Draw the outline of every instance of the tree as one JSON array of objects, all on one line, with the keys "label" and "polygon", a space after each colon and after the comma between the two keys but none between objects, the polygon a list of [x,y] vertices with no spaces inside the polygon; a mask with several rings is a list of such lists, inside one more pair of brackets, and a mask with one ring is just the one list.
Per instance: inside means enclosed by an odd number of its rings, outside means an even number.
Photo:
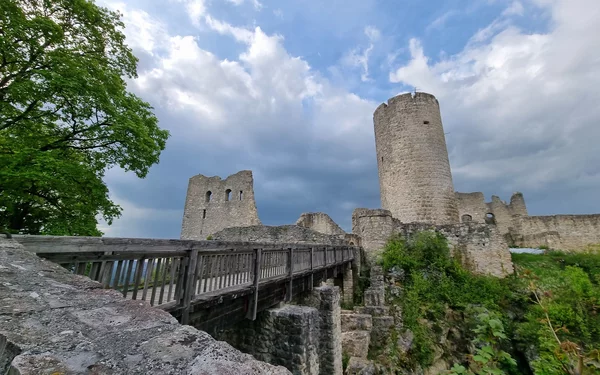
[{"label": "tree", "polygon": [[100,235],[96,218],[101,215],[109,224],[120,215],[121,208],[109,199],[108,190],[102,179],[106,170],[114,166],[133,172],[140,178],[145,177],[150,167],[158,161],[170,133],[159,128],[151,106],[127,90],[125,79],[137,77],[137,59],[126,45],[120,14],[98,6],[88,0],[2,0],[0,4],[0,228],[15,233],[73,235]]}]

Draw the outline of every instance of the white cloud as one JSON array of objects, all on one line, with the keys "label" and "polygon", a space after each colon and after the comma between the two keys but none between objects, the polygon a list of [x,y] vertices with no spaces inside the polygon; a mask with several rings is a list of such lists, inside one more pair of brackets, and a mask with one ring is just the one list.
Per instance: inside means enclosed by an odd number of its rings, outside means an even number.
[{"label": "white cloud", "polygon": [[521,2],[517,0],[514,0],[509,7],[504,10],[502,14],[506,16],[515,15],[522,16],[524,13],[524,8]]},{"label": "white cloud", "polygon": [[366,82],[370,80],[369,75],[369,59],[374,47],[374,43],[379,39],[381,35],[379,30],[372,26],[368,26],[363,30],[369,41],[369,46],[363,49],[359,47],[357,47],[350,51],[343,57],[342,62],[344,64],[353,67],[358,67],[362,68],[361,81]]},{"label": "white cloud", "polygon": [[378,40],[380,38],[381,34],[379,30],[376,27],[372,26],[366,26],[364,30],[366,36],[369,38],[370,42],[374,42]]},{"label": "white cloud", "polygon": [[445,26],[446,22],[451,18],[457,15],[459,12],[455,10],[451,10],[444,13],[438,17],[427,26],[426,29],[428,31],[434,29],[439,29]]},{"label": "white cloud", "polygon": [[[263,5],[259,0],[250,0],[255,9],[259,10],[262,9]],[[244,3],[246,1],[244,0],[226,0],[226,1],[235,5],[238,6]]]},{"label": "white cloud", "polygon": [[[582,180],[581,170],[595,170],[592,166],[600,164],[600,154],[588,151],[595,148],[591,139],[600,139],[600,109],[596,103],[600,102],[600,47],[600,8],[594,5],[596,0],[557,0],[537,3],[545,11],[550,11],[553,18],[552,29],[547,33],[526,33],[504,20],[498,20],[478,32],[460,53],[434,61],[427,57],[419,40],[410,40],[410,61],[390,74],[390,81],[412,86],[436,95],[439,99],[451,150],[451,158],[455,178],[483,181],[503,180],[506,189],[541,189],[553,183],[579,184]],[[585,176],[586,183],[600,182],[600,175],[596,168],[594,177]]]},{"label": "white cloud", "polygon": [[133,49],[138,51],[142,51],[148,54],[153,55],[165,41],[165,37],[167,28],[165,24],[158,20],[152,17],[145,11],[138,9],[132,9],[122,2],[100,1],[101,5],[108,7],[109,9],[118,11],[123,15],[122,19],[125,25],[124,32],[126,36],[127,45]]},{"label": "white cloud", "polygon": [[220,21],[215,19],[212,16],[208,15],[205,18],[206,23],[209,27],[211,29],[218,32],[220,34],[233,36],[237,41],[247,43],[251,43],[253,36],[253,32],[249,30],[239,27],[235,27],[225,22]]},{"label": "white cloud", "polygon": [[199,26],[202,18],[206,13],[206,0],[174,0],[185,5],[189,17],[191,21],[195,26]]},{"label": "white cloud", "polygon": [[[179,148],[178,152],[186,151],[187,162],[179,158],[178,162],[196,165],[193,155],[198,155],[199,143],[220,153],[234,152],[241,159],[236,164],[247,169],[250,162],[259,188],[272,199],[270,191],[274,189],[287,196],[293,191],[300,200],[304,195],[313,195],[313,186],[288,172],[290,165],[306,165],[315,170],[333,170],[339,173],[347,173],[364,168],[371,160],[364,155],[373,152],[374,147],[371,127],[364,125],[372,122],[371,115],[376,103],[364,99],[334,86],[312,69],[304,59],[290,55],[284,46],[284,38],[276,34],[267,34],[259,26],[252,29],[235,26],[204,13],[201,17],[208,29],[232,39],[244,45],[244,50],[234,59],[223,59],[200,46],[198,37],[190,35],[172,35],[161,30],[162,43],[149,48],[153,55],[151,67],[140,72],[138,79],[131,83],[136,93],[151,103],[161,114],[161,126],[168,128],[173,134],[167,149]],[[124,205],[125,214],[106,235],[127,235],[126,228],[135,233],[143,216],[158,215],[158,213],[120,197],[124,196],[115,186],[130,186],[133,182],[120,182],[111,177],[107,180],[111,189]],[[379,30],[368,26],[364,31],[370,43],[379,38]],[[279,167],[284,173],[275,172]],[[319,152],[307,151],[317,148]]]}]

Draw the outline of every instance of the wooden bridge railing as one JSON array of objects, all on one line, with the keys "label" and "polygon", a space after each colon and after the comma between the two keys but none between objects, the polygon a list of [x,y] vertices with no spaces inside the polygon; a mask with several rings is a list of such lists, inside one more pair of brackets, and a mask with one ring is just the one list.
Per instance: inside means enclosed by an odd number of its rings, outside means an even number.
[{"label": "wooden bridge railing", "polygon": [[292,280],[299,275],[310,274],[323,269],[337,266],[353,260],[354,248],[349,246],[318,246],[298,245],[278,246],[274,244],[234,243],[207,241],[154,240],[138,239],[80,237],[14,236],[26,249],[62,266],[74,273],[87,276],[101,283],[105,287],[120,291],[125,298],[148,301],[152,305],[169,311],[181,309],[181,320],[184,325],[188,322],[190,307],[201,296],[225,293],[233,289],[251,287],[253,291],[248,313],[250,319],[256,319],[259,286],[261,282],[284,279],[288,282],[286,300],[292,300]]}]

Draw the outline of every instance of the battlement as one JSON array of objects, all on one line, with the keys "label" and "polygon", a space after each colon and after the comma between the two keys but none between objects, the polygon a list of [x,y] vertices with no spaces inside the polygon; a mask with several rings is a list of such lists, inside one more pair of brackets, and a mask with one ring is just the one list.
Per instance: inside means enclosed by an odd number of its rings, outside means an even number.
[{"label": "battlement", "polygon": [[439,107],[439,103],[437,99],[434,95],[428,93],[422,92],[417,92],[415,93],[406,93],[398,95],[388,99],[387,103],[383,103],[378,106],[374,113],[374,117],[378,112],[385,111],[390,107],[396,108],[397,107],[404,107],[410,105],[414,105],[420,103],[433,104]]},{"label": "battlement", "polygon": [[374,209],[360,208],[356,208],[353,212],[352,216],[354,221],[354,219],[355,219],[371,217],[392,217],[392,213],[388,210],[382,209]]}]

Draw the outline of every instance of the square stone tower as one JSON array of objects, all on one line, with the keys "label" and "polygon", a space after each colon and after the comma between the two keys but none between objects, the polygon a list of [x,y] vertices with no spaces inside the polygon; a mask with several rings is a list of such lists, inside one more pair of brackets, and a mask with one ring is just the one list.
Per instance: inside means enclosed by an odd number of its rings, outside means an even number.
[{"label": "square stone tower", "polygon": [[223,180],[219,176],[209,177],[200,174],[190,178],[187,193],[182,226],[181,239],[198,240],[205,240],[208,236],[226,228],[260,225],[254,197],[252,171],[244,170],[230,176]]}]

